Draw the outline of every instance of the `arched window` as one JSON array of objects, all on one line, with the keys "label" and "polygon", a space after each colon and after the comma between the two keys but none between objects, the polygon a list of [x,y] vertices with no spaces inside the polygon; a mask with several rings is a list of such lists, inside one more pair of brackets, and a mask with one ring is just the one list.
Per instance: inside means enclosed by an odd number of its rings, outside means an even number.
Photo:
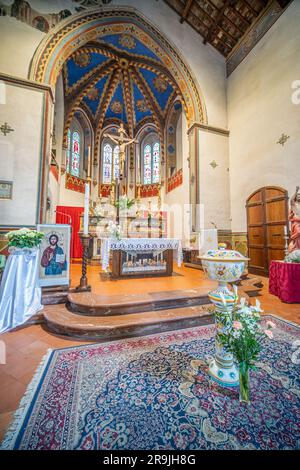
[{"label": "arched window", "polygon": [[113,145],[107,142],[104,142],[103,145],[102,168],[102,180],[103,184],[111,184],[113,180],[120,177],[120,172],[119,149],[119,145]]},{"label": "arched window", "polygon": [[144,146],[144,184],[151,184],[152,180],[152,177],[151,172],[152,174],[151,167],[151,147],[149,144]]},{"label": "arched window", "polygon": [[119,147],[117,144],[114,148],[113,154],[114,158],[113,166],[114,170],[114,179],[119,178],[120,174],[120,169],[119,152]]},{"label": "arched window", "polygon": [[146,139],[144,143],[142,155],[143,155],[143,184],[152,184],[159,183],[160,179],[160,145],[158,141],[156,136],[152,136]]},{"label": "arched window", "polygon": [[72,137],[72,145],[71,166],[71,173],[74,177],[75,176],[79,177],[80,171],[80,136],[78,131],[74,131]]},{"label": "arched window", "polygon": [[68,132],[68,136],[67,159],[67,170],[71,175],[79,177],[80,173],[80,160],[81,140],[80,133],[76,130],[72,132],[69,128]]},{"label": "arched window", "polygon": [[67,166],[66,170],[69,174],[70,170],[70,158],[71,140],[71,131],[72,130],[68,129],[67,138],[67,158],[66,166]]},{"label": "arched window", "polygon": [[112,169],[112,146],[109,144],[105,144],[103,150],[103,174],[102,179],[104,184],[109,184],[111,183]]}]

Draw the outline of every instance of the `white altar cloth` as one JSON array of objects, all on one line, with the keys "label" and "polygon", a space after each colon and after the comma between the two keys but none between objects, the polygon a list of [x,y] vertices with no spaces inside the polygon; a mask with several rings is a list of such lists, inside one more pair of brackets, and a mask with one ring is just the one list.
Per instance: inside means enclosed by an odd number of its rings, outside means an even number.
[{"label": "white altar cloth", "polygon": [[8,258],[3,275],[0,288],[0,332],[2,333],[23,324],[28,320],[36,313],[43,308],[41,304],[41,288],[37,285],[39,253],[38,249],[14,249]]},{"label": "white altar cloth", "polygon": [[110,250],[138,251],[161,252],[168,249],[176,250],[176,254],[177,264],[179,268],[182,263],[182,245],[181,240],[177,239],[163,238],[123,238],[119,240],[115,238],[103,238],[102,241],[102,249],[101,253],[102,263],[102,267],[105,271],[109,266]]}]

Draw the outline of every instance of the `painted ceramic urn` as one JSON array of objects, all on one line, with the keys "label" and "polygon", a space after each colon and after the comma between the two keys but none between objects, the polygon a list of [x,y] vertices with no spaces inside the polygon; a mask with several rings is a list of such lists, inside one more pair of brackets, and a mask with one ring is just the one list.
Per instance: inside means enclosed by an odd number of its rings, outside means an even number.
[{"label": "painted ceramic urn", "polygon": [[227,250],[225,244],[220,243],[217,250],[208,250],[201,258],[203,268],[206,274],[211,279],[219,281],[219,290],[224,291],[224,293],[230,292],[226,284],[238,280],[244,272],[247,258],[237,251],[233,250]]},{"label": "painted ceramic urn", "polygon": [[226,250],[226,244],[219,244],[218,250],[208,250],[204,255],[200,257],[204,271],[210,279],[218,281],[218,287],[208,294],[211,301],[215,307],[215,320],[217,328],[215,350],[215,358],[209,363],[209,375],[221,385],[233,387],[239,385],[239,375],[237,367],[234,363],[232,354],[227,352],[223,347],[218,340],[218,334],[226,331],[232,321],[232,316],[233,310],[238,300],[237,290],[229,289],[228,284],[233,282],[239,279],[243,273],[248,259],[238,252],[234,250]]}]

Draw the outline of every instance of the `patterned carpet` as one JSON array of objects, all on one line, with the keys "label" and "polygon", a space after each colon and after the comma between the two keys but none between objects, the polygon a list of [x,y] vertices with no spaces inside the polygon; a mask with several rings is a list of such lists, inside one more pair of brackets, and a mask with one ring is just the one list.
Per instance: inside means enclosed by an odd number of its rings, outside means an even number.
[{"label": "patterned carpet", "polygon": [[199,449],[297,449],[300,443],[300,387],[299,359],[295,355],[295,341],[300,339],[300,328],[276,317],[271,318],[276,323],[275,340],[266,342],[256,371],[251,372],[252,400],[250,405],[241,405],[238,400],[238,390],[221,388],[207,376],[207,360],[213,355],[215,330],[213,325],[120,341],[51,351],[40,367],[21,404],[14,421],[2,444],[2,448],[17,449]]}]

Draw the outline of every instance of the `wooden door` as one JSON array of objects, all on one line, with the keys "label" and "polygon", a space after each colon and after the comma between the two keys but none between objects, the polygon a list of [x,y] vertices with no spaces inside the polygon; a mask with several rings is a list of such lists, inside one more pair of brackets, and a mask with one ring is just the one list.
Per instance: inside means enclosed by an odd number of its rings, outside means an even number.
[{"label": "wooden door", "polygon": [[270,262],[274,259],[283,259],[285,255],[284,252],[285,245],[284,232],[284,227],[288,227],[288,198],[287,191],[281,188],[275,187],[266,187],[258,190],[249,197],[246,202],[248,235],[249,271],[258,274],[267,275]]}]

